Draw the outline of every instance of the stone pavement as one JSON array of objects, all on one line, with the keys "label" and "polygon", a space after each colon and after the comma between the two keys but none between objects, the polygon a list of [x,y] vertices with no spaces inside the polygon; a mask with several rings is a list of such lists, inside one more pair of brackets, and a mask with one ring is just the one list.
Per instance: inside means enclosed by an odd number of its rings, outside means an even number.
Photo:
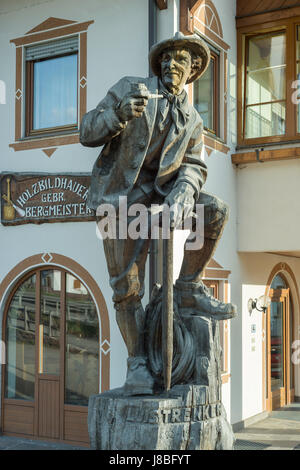
[{"label": "stone pavement", "polygon": [[0,435],[0,451],[5,450],[13,451],[14,450],[92,450],[87,447],[73,446],[58,442],[53,442],[37,440],[28,439],[15,437],[5,436]]},{"label": "stone pavement", "polygon": [[292,404],[272,412],[267,418],[244,429],[235,433],[236,440],[235,449],[238,450],[300,450],[300,403],[294,403]]}]

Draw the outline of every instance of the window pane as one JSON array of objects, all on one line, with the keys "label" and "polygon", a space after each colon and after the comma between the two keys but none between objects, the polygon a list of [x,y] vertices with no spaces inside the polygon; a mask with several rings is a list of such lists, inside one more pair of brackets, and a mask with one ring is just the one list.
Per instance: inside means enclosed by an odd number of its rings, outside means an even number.
[{"label": "window pane", "polygon": [[299,60],[300,60],[300,27],[298,24],[296,34],[297,41],[296,39],[296,59]]},{"label": "window pane", "polygon": [[285,33],[270,33],[249,38],[248,55],[247,72],[258,70],[262,70],[280,66],[286,65],[286,37]]},{"label": "window pane", "polygon": [[[293,345],[294,337],[293,318],[293,305],[291,301],[291,299],[289,299],[289,323],[290,329],[289,333],[290,337],[290,349],[289,354],[290,352],[290,358],[292,358],[294,352]],[[290,388],[293,389],[294,387],[294,365],[292,361],[290,363]]]},{"label": "window pane", "polygon": [[279,103],[272,103],[265,105],[252,106],[247,108],[246,113],[246,121],[245,138],[254,138],[281,135],[285,134],[285,124],[286,106],[284,101]]},{"label": "window pane", "polygon": [[[265,137],[285,134],[285,109],[286,89],[286,37],[284,33],[269,33],[248,39],[247,64],[246,89],[245,105],[262,104],[259,106],[251,106],[251,108],[246,108],[246,115],[245,138],[252,138]],[[273,103],[282,99],[280,103]],[[264,105],[261,103],[271,103]]]},{"label": "window pane", "polygon": [[283,364],[284,358],[283,348],[284,344],[283,339],[283,302],[277,302],[271,301],[271,320],[270,318],[271,325],[271,390],[273,391],[279,388],[284,386],[284,368]]},{"label": "window pane", "polygon": [[[297,132],[300,132],[300,105],[299,100],[297,106]],[[300,85],[300,63],[297,63],[297,79],[299,82]],[[297,94],[297,98],[298,100],[300,99],[300,95],[299,90]],[[299,84],[297,87],[298,91],[299,89]]]},{"label": "window pane", "polygon": [[288,287],[285,281],[281,276],[282,275],[278,274],[273,278],[270,288],[273,289],[284,289],[288,288]]},{"label": "window pane", "polygon": [[247,80],[247,87],[246,104],[264,103],[279,100],[284,100],[286,95],[286,72],[285,67],[272,68],[272,69],[249,72]]},{"label": "window pane", "polygon": [[60,309],[61,275],[60,271],[50,270],[41,271],[41,316],[39,330],[39,373],[59,375],[60,371]]},{"label": "window pane", "polygon": [[35,130],[52,127],[75,124],[77,123],[77,54],[40,61],[34,63],[34,85],[33,122],[33,129]]},{"label": "window pane", "polygon": [[33,275],[21,285],[15,294],[12,300],[8,311],[6,331],[7,359],[5,397],[7,398],[27,400],[34,400],[35,370],[35,296],[36,276]]},{"label": "window pane", "polygon": [[67,273],[66,282],[66,363],[65,394],[65,403],[84,406],[88,404],[88,399],[91,394],[99,393],[99,380],[98,376],[99,364],[99,332],[98,317],[95,305],[89,293],[84,286],[78,279]]},{"label": "window pane", "polygon": [[216,85],[214,77],[215,77],[214,69],[216,65],[214,58],[210,63],[208,68],[202,77],[194,83],[194,105],[203,120],[203,124],[205,128],[215,131],[214,103],[214,89]]}]

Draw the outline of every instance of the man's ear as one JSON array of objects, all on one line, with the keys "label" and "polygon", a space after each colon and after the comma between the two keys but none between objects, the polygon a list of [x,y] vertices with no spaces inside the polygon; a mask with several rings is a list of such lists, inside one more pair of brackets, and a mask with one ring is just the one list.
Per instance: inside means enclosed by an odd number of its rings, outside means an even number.
[{"label": "man's ear", "polygon": [[192,72],[195,72],[201,69],[202,65],[202,58],[200,57],[196,57],[198,58],[192,58]]}]

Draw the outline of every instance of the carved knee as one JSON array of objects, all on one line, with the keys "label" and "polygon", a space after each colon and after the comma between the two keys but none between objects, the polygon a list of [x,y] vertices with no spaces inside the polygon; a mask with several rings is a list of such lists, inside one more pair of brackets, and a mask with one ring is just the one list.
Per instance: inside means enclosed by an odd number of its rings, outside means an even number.
[{"label": "carved knee", "polygon": [[229,215],[229,209],[226,203],[219,199],[215,197],[211,198],[211,199],[209,204],[205,205],[205,238],[217,239],[224,226],[228,219]]},{"label": "carved knee", "polygon": [[206,205],[205,206],[205,216],[206,222],[210,223],[213,222],[219,222],[227,220],[229,213],[229,208],[227,204],[223,201],[216,197],[212,198],[211,197],[210,203]]},{"label": "carved knee", "polygon": [[119,280],[114,281],[114,279],[111,280],[111,286],[113,289],[114,293],[113,297],[113,301],[117,303],[125,301],[130,298],[135,296],[138,297],[142,297],[143,293],[143,287],[140,282],[138,275],[127,274]]}]

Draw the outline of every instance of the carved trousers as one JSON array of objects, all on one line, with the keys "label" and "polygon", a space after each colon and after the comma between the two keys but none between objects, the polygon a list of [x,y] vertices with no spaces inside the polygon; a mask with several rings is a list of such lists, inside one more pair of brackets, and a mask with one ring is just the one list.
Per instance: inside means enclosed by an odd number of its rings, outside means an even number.
[{"label": "carved trousers", "polygon": [[[145,266],[150,243],[150,239],[141,240],[143,239],[134,240],[129,238],[125,239],[107,239],[103,240],[105,253],[110,279],[110,283],[114,293],[113,299],[116,304],[135,299],[137,300],[143,298],[144,292]],[[187,250],[185,245],[184,257],[179,278],[179,280],[187,282],[196,282],[200,281],[204,270],[215,250],[218,242],[221,237],[225,224],[228,218],[228,208],[226,204],[216,197],[205,192],[201,192],[197,204],[204,204],[204,242],[202,247],[198,250]],[[148,196],[144,194],[141,197],[141,192],[137,192],[138,196],[131,199],[130,204],[137,203],[143,203],[147,208],[154,204],[163,204],[163,198],[156,195],[153,192]]]}]

